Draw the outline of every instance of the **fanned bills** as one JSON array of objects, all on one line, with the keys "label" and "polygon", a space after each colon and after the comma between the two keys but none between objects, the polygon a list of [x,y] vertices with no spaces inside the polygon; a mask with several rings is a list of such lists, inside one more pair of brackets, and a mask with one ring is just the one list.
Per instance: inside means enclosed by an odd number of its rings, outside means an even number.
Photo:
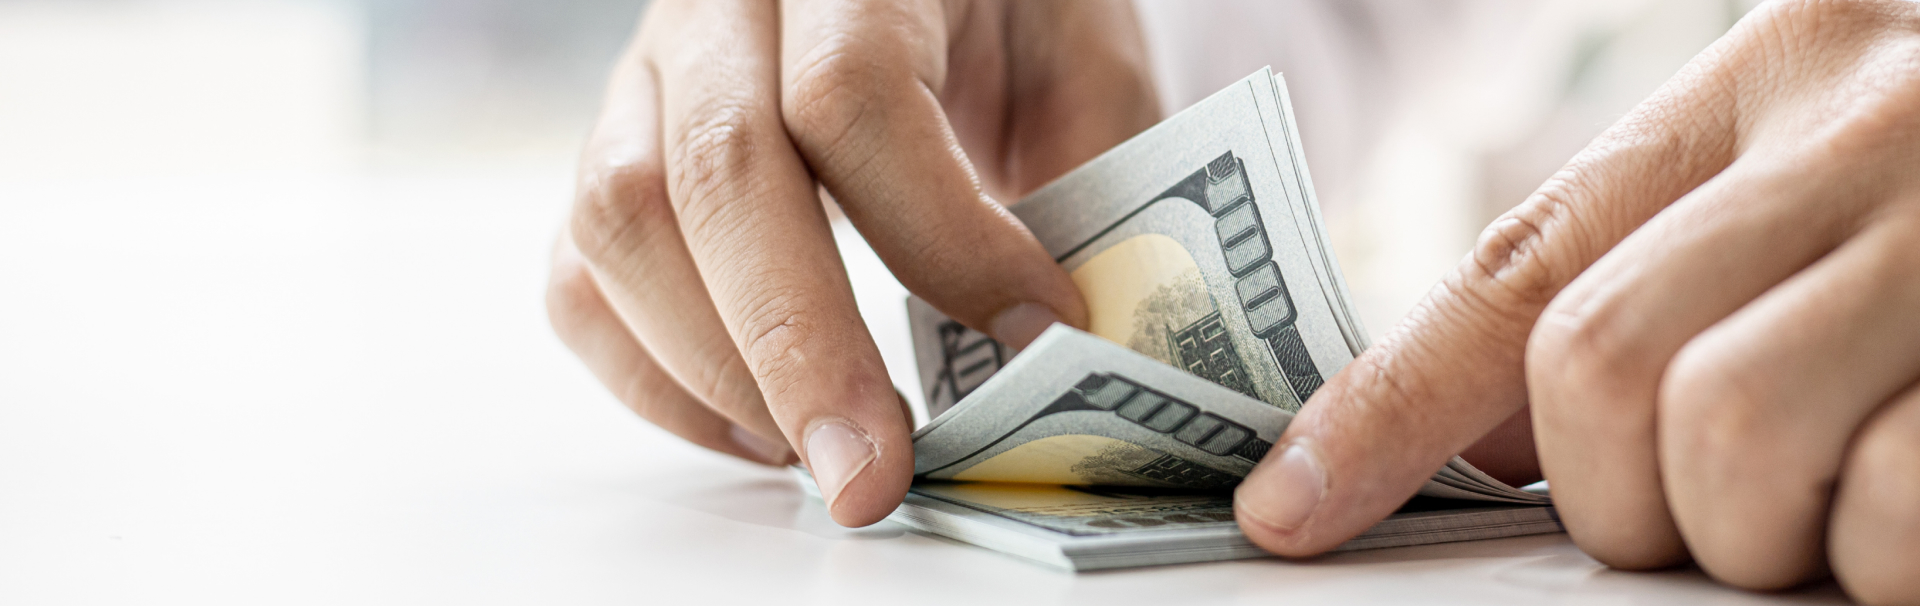
[{"label": "fanned bills", "polygon": [[[929,422],[914,433],[916,484],[891,519],[921,530],[1073,570],[1253,557],[1262,553],[1241,535],[1233,520],[1230,489],[1268,452],[1304,401],[1369,346],[1325,236],[1282,81],[1263,69],[1042,188],[1011,208],[1078,284],[1090,311],[1088,331],[1055,325],[1019,354],[951,320],[921,300],[907,301]],[[1413,503],[1341,549],[1408,545],[1553,532],[1561,528],[1545,496],[1508,487],[1456,457],[1436,473]]]},{"label": "fanned bills", "polygon": [[[1088,302],[1092,338],[1063,327],[1050,332],[1017,359],[1003,346],[946,318],[917,298],[908,303],[930,424],[915,434],[916,474],[924,478],[1068,484],[1213,488],[1233,485],[1262,456],[1295,410],[1369,344],[1326,239],[1282,81],[1264,69],[1088,163],[1021,201],[1011,209],[1068,271]],[[1545,497],[1506,486],[1456,457],[1420,493],[1435,497],[1516,503],[1545,503]]]},{"label": "fanned bills", "polygon": [[1237,483],[1270,448],[1293,414],[1063,325],[1051,327],[997,377],[970,394],[967,405],[956,407],[915,433],[915,475],[932,479],[1205,489],[1227,488]]}]

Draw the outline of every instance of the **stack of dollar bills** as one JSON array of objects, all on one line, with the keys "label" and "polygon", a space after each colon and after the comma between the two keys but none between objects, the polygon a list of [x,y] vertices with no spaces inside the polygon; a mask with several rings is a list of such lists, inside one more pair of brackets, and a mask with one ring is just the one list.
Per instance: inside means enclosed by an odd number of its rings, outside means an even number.
[{"label": "stack of dollar bills", "polygon": [[[1082,166],[1010,207],[1077,283],[1089,308],[1088,332],[1057,324],[1019,354],[951,320],[917,298],[907,301],[928,421],[914,433],[916,483],[901,508],[889,518],[912,528],[1061,568],[1083,570],[1243,558],[1265,555],[1239,532],[1233,518],[1231,490],[1271,448],[1302,403],[1369,345],[1329,245],[1283,80],[1265,68]],[[1557,532],[1562,530],[1545,494],[1511,488],[1456,457],[1436,473],[1411,503],[1340,549],[1368,549]]]}]

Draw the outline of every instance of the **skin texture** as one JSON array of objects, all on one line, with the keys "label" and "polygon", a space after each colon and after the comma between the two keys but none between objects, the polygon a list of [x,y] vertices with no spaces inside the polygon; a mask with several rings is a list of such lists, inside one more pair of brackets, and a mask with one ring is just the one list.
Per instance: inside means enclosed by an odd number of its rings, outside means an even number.
[{"label": "skin texture", "polygon": [[1054,320],[1084,325],[1085,307],[1068,277],[1003,205],[1153,124],[1159,116],[1138,28],[1125,2],[661,0],[653,5],[611,79],[603,113],[584,152],[570,228],[556,245],[548,305],[556,331],[610,389],[641,416],[699,445],[770,465],[806,462],[820,480],[835,521],[853,526],[875,523],[899,504],[912,474],[909,422],[856,307],[819,193],[826,192],[904,284],[953,318],[1021,347]]},{"label": "skin texture", "polygon": [[[1291,489],[1271,458],[1239,489],[1243,526],[1257,543],[1279,554],[1304,556],[1330,549],[1387,514],[1448,458],[1518,414],[1528,415],[1539,463],[1572,538],[1588,553],[1614,567],[1649,570],[1694,561],[1715,579],[1749,589],[1778,589],[1834,575],[1853,596],[1869,603],[1920,603],[1920,402],[1911,392],[1920,370],[1920,159],[1920,6],[1908,1],[1777,2],[1760,7],[1515,209],[1486,229],[1475,249],[1405,322],[1317,393],[1280,442],[1307,446],[1325,470],[1325,498],[1304,522],[1289,528],[1259,522],[1274,517],[1270,496]],[[1508,452],[1503,462],[1508,477],[1524,481],[1523,453]]]},{"label": "skin texture", "polygon": [[[1720,581],[1752,589],[1783,588],[1833,575],[1854,598],[1877,604],[1920,603],[1920,299],[1920,3],[1893,0],[1801,1],[1764,4],[1483,234],[1472,252],[1405,321],[1318,392],[1235,499],[1244,531],[1261,546],[1281,555],[1308,557],[1336,546],[1390,513],[1456,452],[1513,484],[1548,478],[1571,538],[1601,562],[1632,570],[1695,562]],[[764,463],[853,469],[828,503],[840,524],[869,525],[898,505],[911,474],[908,424],[855,307],[819,198],[826,191],[905,285],[960,321],[1020,345],[1035,329],[994,320],[1017,306],[1081,325],[1085,309],[1069,280],[997,201],[1011,200],[1138,132],[1158,118],[1137,25],[1124,2],[661,0],[651,10],[609,85],[605,111],[584,155],[571,228],[556,245],[548,305],[557,333],[619,398],[643,417],[699,445]],[[817,460],[806,454],[815,435],[853,436]]]}]

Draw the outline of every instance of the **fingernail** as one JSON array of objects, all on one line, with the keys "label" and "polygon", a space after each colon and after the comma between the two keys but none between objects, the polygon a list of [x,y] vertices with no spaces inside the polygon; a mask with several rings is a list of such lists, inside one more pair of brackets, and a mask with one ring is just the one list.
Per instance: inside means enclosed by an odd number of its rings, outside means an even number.
[{"label": "fingernail", "polygon": [[1257,466],[1236,491],[1235,502],[1240,512],[1273,529],[1284,531],[1291,531],[1300,527],[1310,518],[1319,505],[1326,491],[1326,478],[1324,469],[1310,449],[1296,443],[1288,447],[1273,464]]},{"label": "fingernail", "polygon": [[997,341],[1016,350],[1024,349],[1051,325],[1060,321],[1056,314],[1047,306],[1037,303],[1028,302],[1015,305],[1004,310],[994,317],[989,327]]},{"label": "fingernail", "polygon": [[778,443],[767,440],[736,424],[730,431],[730,436],[733,442],[741,448],[754,455],[762,462],[775,465],[783,465],[789,463],[792,457],[791,451],[784,442]]},{"label": "fingernail", "polygon": [[816,426],[806,440],[805,445],[808,455],[808,466],[830,510],[843,488],[872,462],[876,457],[874,446],[864,433],[847,424],[840,422],[830,422]]}]

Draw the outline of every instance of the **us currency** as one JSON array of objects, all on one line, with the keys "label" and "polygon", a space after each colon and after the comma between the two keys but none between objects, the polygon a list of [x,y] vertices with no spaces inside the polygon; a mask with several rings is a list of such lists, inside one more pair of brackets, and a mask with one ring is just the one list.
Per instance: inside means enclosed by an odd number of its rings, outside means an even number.
[{"label": "us currency", "polygon": [[992,404],[957,406],[914,433],[916,477],[944,480],[984,480],[1049,484],[1139,486],[1217,490],[1234,485],[1266,454],[1293,414],[1078,330],[1058,324],[1045,332],[1002,372],[1008,380],[989,380],[969,396],[969,401]]},{"label": "us currency", "polygon": [[[916,530],[982,546],[1053,567],[1077,571],[1262,557],[1267,554],[1239,531],[1230,493],[1215,491],[1175,491],[1153,488],[1058,485],[1027,483],[922,481],[914,484],[901,507],[887,518]],[[1333,550],[1343,551],[1509,537],[1562,531],[1551,507],[1471,504],[1416,498],[1391,516]],[[802,487],[818,499],[818,488],[805,470],[795,470]]]},{"label": "us currency", "polygon": [[[1088,332],[1050,332],[1021,355],[947,318],[917,298],[907,302],[930,424],[915,433],[916,473],[923,478],[1206,488],[1233,485],[1264,452],[1202,449],[1218,436],[1247,436],[1268,445],[1314,392],[1369,345],[1324,232],[1283,80],[1263,69],[1049,184],[1010,208],[1079,286],[1089,310]],[[1430,496],[1539,503],[1544,497],[1507,487],[1456,457],[1421,492]],[[1071,414],[1039,414],[1063,402],[1080,407]],[[1113,384],[1133,394],[1107,405]]]},{"label": "us currency", "polygon": [[[914,485],[901,508],[890,519],[921,531],[986,546],[1019,557],[1068,570],[1088,570],[1262,557],[1268,554],[1239,531],[1230,494],[1217,492],[1185,492],[1106,486],[1058,486],[1034,484],[921,482]],[[1396,513],[1333,550],[1344,551],[1520,536],[1563,531],[1551,508],[1513,505],[1463,504],[1432,499],[1415,499]]]},{"label": "us currency", "polygon": [[[1330,253],[1279,81],[1264,69],[1035,192],[1011,208],[1070,275],[1085,296],[1093,334],[1291,412],[1368,344]],[[915,306],[915,342],[954,348],[954,364],[922,357],[923,377],[931,387],[927,411],[935,416],[960,399],[1009,357],[1004,348],[982,345],[985,337],[926,313],[930,308]],[[993,359],[993,364],[976,367],[971,356]]]}]

